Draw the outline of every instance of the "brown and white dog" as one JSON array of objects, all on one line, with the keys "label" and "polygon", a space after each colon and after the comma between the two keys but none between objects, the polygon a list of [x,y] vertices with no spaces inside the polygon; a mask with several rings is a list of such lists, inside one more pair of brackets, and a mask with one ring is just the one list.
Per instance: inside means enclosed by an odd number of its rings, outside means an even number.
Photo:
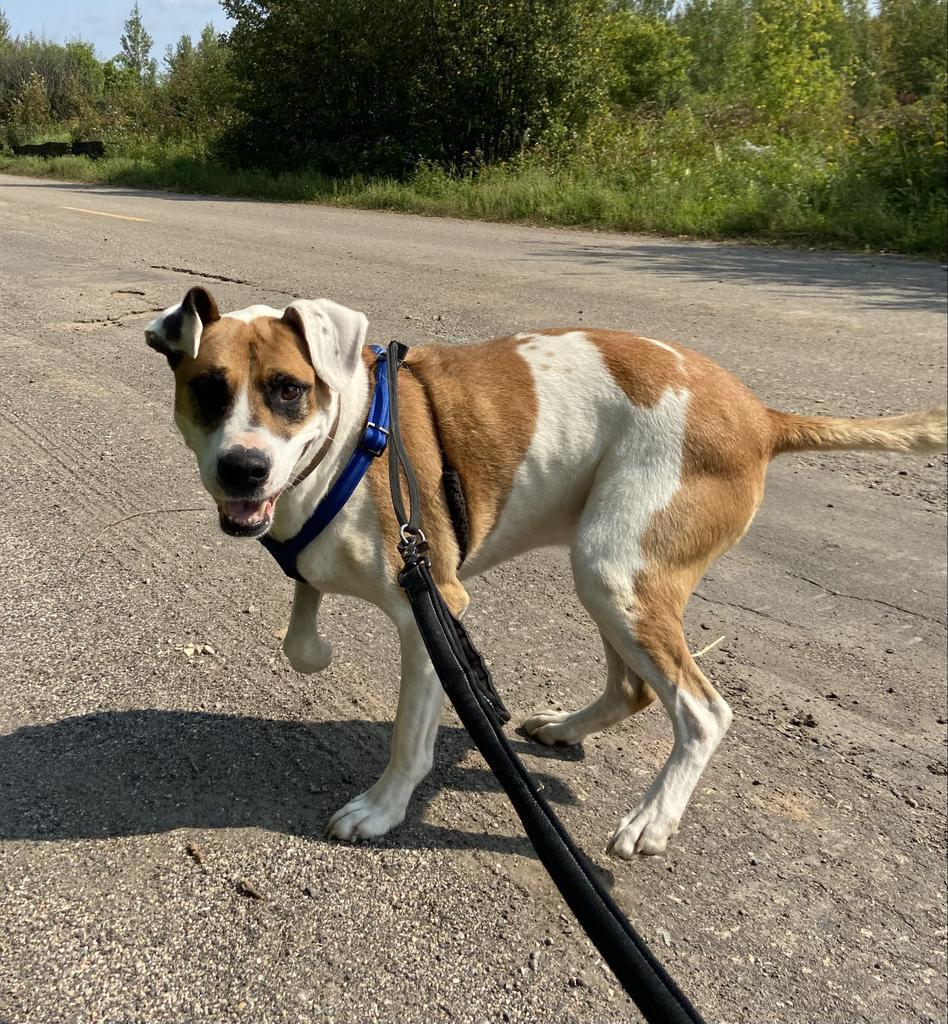
[{"label": "brown and white dog", "polygon": [[[711,563],[744,535],[763,496],[768,462],[778,453],[822,449],[875,449],[919,453],[946,448],[946,410],[863,420],[799,416],[768,409],[726,370],[683,346],[612,330],[558,329],[524,333],[471,346],[413,348],[399,377],[400,422],[420,484],[433,574],[455,614],[469,604],[462,581],[529,549],[556,544],[569,546],[577,594],[600,630],[609,670],[600,698],[575,713],[544,711],[527,718],[524,729],[543,743],[577,743],[641,710],[658,697],[673,723],[674,750],[643,797],[619,823],[608,848],[619,857],[661,852],[676,829],[702,771],[729,726],[732,711],[695,664],[683,635],[682,614],[693,590]],[[366,418],[372,372],[365,316],[326,300],[297,301],[284,310],[255,306],[221,316],[209,292],[196,287],[147,327],[147,343],[167,356],[175,376],[175,423],[198,460],[203,484],[218,504],[222,529],[237,536],[293,537],[353,452]],[[284,652],[298,672],[317,672],[330,662],[331,646],[318,635],[317,616],[322,592],[349,594],[373,603],[391,617],[400,634],[402,674],[390,760],[376,784],[341,808],[329,821],[329,834],[348,840],[380,836],[403,820],[411,794],[431,766],[443,694],[395,576],[400,563],[384,460],[378,461],[328,528],[302,553]],[[463,566],[441,479],[443,459],[459,473],[469,521],[469,547]]]}]

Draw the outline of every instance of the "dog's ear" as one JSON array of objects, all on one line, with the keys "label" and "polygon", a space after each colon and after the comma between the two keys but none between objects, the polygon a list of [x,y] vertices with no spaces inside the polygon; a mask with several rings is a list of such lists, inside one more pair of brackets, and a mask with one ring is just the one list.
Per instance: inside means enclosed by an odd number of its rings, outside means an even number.
[{"label": "dog's ear", "polygon": [[189,290],[180,304],[168,308],[145,329],[146,344],[167,356],[173,366],[184,354],[196,359],[203,329],[220,318],[217,305],[211,294],[203,287],[194,287]]},{"label": "dog's ear", "polygon": [[338,392],[342,392],[355,371],[367,333],[368,321],[364,314],[347,308],[329,300],[298,300],[285,309],[282,320],[294,329],[307,344],[311,361],[317,374],[329,387]]}]

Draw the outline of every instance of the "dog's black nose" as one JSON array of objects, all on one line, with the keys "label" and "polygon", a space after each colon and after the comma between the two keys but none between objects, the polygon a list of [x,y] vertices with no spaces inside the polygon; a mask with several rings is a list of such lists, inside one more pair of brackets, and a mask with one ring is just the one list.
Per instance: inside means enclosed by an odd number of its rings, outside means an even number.
[{"label": "dog's black nose", "polygon": [[218,477],[222,486],[231,493],[242,494],[255,491],[268,477],[271,465],[269,457],[260,449],[239,447],[232,448],[218,458]]}]

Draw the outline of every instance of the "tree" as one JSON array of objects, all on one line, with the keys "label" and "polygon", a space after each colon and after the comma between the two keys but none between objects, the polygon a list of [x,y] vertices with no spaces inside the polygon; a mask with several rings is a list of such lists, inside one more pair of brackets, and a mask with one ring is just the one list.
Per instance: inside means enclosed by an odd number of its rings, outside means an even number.
[{"label": "tree", "polygon": [[194,46],[189,34],[183,34],[173,48],[169,43],[166,49],[164,61],[169,76],[188,72],[193,68],[194,60]]},{"label": "tree", "polygon": [[627,11],[632,14],[654,19],[667,19],[671,14],[675,6],[675,0],[620,0],[612,5],[617,12]]},{"label": "tree", "polygon": [[398,173],[421,158],[456,167],[512,157],[555,128],[567,134],[579,132],[604,92],[598,37],[605,0],[390,0],[280,0],[224,0],[224,7],[236,23],[229,36],[240,123],[228,141],[231,155],[277,167],[316,165],[328,171],[381,170]]},{"label": "tree", "polygon": [[841,116],[842,78],[830,59],[829,43],[833,37],[833,28],[841,19],[841,10],[836,0],[756,0],[753,13],[754,29],[751,54],[751,75],[757,104],[775,125],[800,131],[811,127],[824,128]]},{"label": "tree", "polygon": [[904,102],[910,101],[930,92],[946,71],[946,35],[948,31],[948,3],[944,0],[881,0],[876,25],[876,39],[883,80],[890,90]]},{"label": "tree", "polygon": [[694,89],[700,93],[727,97],[743,104],[751,103],[747,83],[750,59],[750,42],[752,31],[751,0],[690,0],[675,16],[674,23],[681,34],[688,38],[692,59],[689,69],[689,78]]},{"label": "tree", "polygon": [[670,107],[679,99],[688,82],[687,70],[691,60],[689,40],[672,25],[661,18],[643,16],[627,10],[620,10],[609,15],[605,27],[605,40],[612,72],[609,90],[610,98],[619,108],[632,109],[645,107],[663,109]]},{"label": "tree", "polygon": [[165,57],[167,71],[163,92],[173,119],[169,129],[175,133],[204,139],[217,135],[229,120],[233,89],[228,67],[228,52],[214,26],[209,24],[203,29],[196,47],[189,35],[183,35],[174,48],[168,47]]},{"label": "tree", "polygon": [[124,30],[120,40],[122,49],[115,59],[119,67],[127,72],[138,83],[153,83],[157,72],[157,64],[150,56],[153,44],[153,40],[144,27],[137,1],[124,25]]},{"label": "tree", "polygon": [[830,55],[834,66],[842,70],[845,77],[848,95],[846,101],[854,114],[861,114],[873,108],[881,106],[883,102],[879,55],[875,42],[876,19],[871,9],[870,0],[842,0],[842,16],[833,26],[833,37],[830,42]]},{"label": "tree", "polygon": [[16,144],[27,141],[41,132],[49,125],[51,112],[48,94],[44,80],[36,71],[32,71],[22,84],[18,94],[9,106],[9,113],[5,119],[4,132],[9,143]]},{"label": "tree", "polygon": [[[28,36],[5,40],[0,47],[0,123],[14,116],[12,106],[24,99],[24,88],[27,107],[34,110],[46,109],[49,121],[61,122],[80,116],[101,98],[103,86],[102,66],[95,57],[91,45],[77,40],[61,45]],[[37,80],[27,88],[27,84],[35,74]],[[46,98],[40,99],[40,87]]]},{"label": "tree", "polygon": [[0,8],[0,44],[6,43],[10,41],[10,23],[4,11]]}]

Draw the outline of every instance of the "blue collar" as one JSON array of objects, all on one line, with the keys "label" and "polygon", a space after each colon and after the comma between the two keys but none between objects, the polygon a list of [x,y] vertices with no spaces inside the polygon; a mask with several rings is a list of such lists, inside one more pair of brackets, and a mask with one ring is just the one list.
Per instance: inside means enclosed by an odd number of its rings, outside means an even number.
[{"label": "blue collar", "polygon": [[373,461],[385,451],[389,433],[390,411],[388,384],[388,362],[385,350],[377,346],[371,346],[376,358],[375,366],[376,378],[367,419],[361,438],[344,469],[295,536],[279,542],[268,534],[260,538],[260,542],[274,558],[288,577],[305,583],[297,568],[297,560],[302,551],[321,534],[345,504],[365,475]]}]

